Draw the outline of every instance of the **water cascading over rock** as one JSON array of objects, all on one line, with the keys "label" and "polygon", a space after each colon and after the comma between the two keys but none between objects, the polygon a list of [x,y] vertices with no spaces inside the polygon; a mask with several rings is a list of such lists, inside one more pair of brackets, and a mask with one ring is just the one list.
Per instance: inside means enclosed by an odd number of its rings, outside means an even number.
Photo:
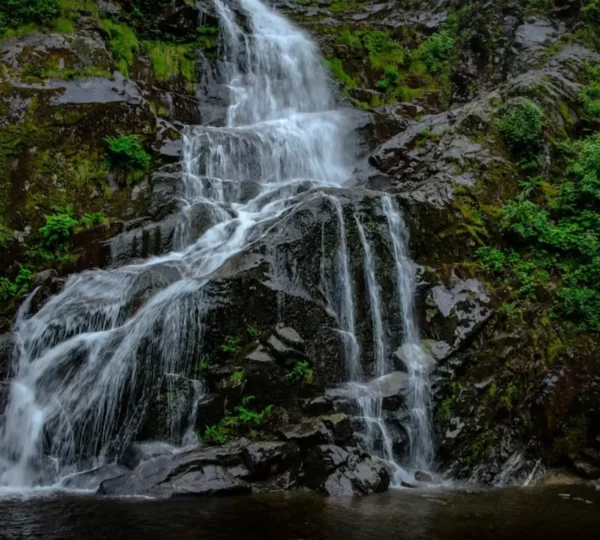
[{"label": "water cascading over rock", "polygon": [[[327,74],[315,44],[303,33],[258,0],[240,0],[237,12],[220,0],[214,0],[222,31],[220,73],[231,98],[224,126],[191,126],[186,133],[180,193],[181,202],[173,252],[108,270],[94,270],[71,277],[62,292],[33,313],[30,300],[22,306],[13,330],[18,347],[18,362],[0,429],[0,486],[28,486],[51,484],[64,475],[113,461],[135,440],[160,385],[176,385],[179,376],[199,361],[203,348],[204,316],[215,299],[205,292],[213,277],[234,257],[264,242],[281,221],[315,196],[330,202],[337,222],[337,251],[321,253],[320,286],[335,317],[343,345],[348,385],[338,391],[359,406],[365,449],[389,463],[397,483],[405,479],[405,469],[429,468],[433,455],[429,425],[427,370],[413,313],[414,268],[406,253],[406,236],[399,211],[389,196],[374,195],[387,227],[383,239],[395,264],[393,299],[382,294],[370,231],[358,211],[347,216],[337,193],[351,177],[354,164],[347,112],[336,108]],[[382,405],[390,375],[402,383],[393,391],[406,393],[409,457],[402,462],[393,447]],[[194,443],[195,406],[203,393],[201,383],[194,381],[192,410],[186,411],[170,402],[167,438],[176,445]],[[350,259],[361,257],[368,309],[369,344],[359,333],[357,299],[360,289]],[[401,345],[407,374],[391,373],[391,352]],[[200,236],[195,235],[192,220],[200,213],[208,224]],[[373,350],[373,369],[365,368],[361,352]],[[401,316],[400,332],[392,332],[389,317]],[[349,245],[350,229],[359,236],[353,253]]]}]

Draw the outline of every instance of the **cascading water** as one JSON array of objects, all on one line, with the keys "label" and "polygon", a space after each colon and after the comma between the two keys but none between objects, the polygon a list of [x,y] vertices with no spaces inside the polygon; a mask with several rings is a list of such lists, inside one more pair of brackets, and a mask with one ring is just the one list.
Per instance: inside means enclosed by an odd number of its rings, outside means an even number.
[{"label": "cascading water", "polygon": [[[258,0],[239,0],[239,8],[246,20],[242,29],[235,14],[222,0],[213,0],[220,17],[223,50],[220,72],[231,94],[225,127],[190,127],[184,138],[184,168],[182,178],[181,205],[174,252],[110,271],[94,270],[70,278],[63,291],[31,316],[29,300],[21,308],[13,330],[18,346],[18,364],[0,429],[0,486],[29,486],[52,483],[57,476],[48,473],[48,462],[53,462],[58,477],[112,460],[135,438],[157,384],[171,385],[179,373],[188,373],[202,339],[202,317],[208,302],[202,291],[211,273],[266,233],[268,226],[298,203],[298,195],[309,190],[342,186],[350,177],[354,166],[344,135],[345,115],[336,109],[318,50],[307,36]],[[425,468],[431,457],[427,411],[427,382],[412,312],[413,274],[406,252],[399,213],[383,198],[397,267],[398,294],[403,316],[404,344],[414,350],[407,365],[410,374],[411,464]],[[333,200],[339,224],[340,246],[336,265],[341,282],[330,295],[344,338],[349,377],[358,384],[362,379],[359,342],[356,333],[354,294],[342,207],[334,195],[323,195]],[[370,249],[362,224],[357,218],[367,271],[378,376],[387,372],[387,349],[381,302]],[[171,440],[177,444],[193,442],[193,434],[176,404],[171,404]],[[385,432],[380,403],[370,401],[368,416]],[[198,212],[210,223],[196,239],[191,224]],[[394,462],[391,447],[386,443],[382,458]],[[194,404],[204,390],[194,382]]]}]

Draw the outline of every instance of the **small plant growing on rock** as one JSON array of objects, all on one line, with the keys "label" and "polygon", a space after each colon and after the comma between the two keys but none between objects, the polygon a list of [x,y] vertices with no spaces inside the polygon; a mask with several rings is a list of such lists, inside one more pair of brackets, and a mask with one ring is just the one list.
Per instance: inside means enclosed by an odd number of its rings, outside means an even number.
[{"label": "small plant growing on rock", "polygon": [[144,171],[149,168],[151,161],[151,157],[144,149],[141,138],[136,135],[122,135],[118,137],[109,136],[104,140],[108,143],[109,155],[109,162],[113,167],[131,171]]},{"label": "small plant growing on rock", "polygon": [[298,384],[302,385],[307,384],[311,384],[313,379],[313,371],[311,368],[309,363],[305,361],[299,361],[296,365],[291,372],[286,375],[286,379],[293,384]]},{"label": "small plant growing on rock", "polygon": [[533,168],[537,166],[539,161],[538,155],[543,143],[544,119],[542,111],[531,101],[509,105],[500,119],[499,127],[503,137],[511,153],[519,159],[519,166],[523,169]]},{"label": "small plant growing on rock", "polygon": [[249,325],[246,330],[249,336],[253,338],[260,336],[262,332],[261,331],[257,326],[253,325]]},{"label": "small plant growing on rock", "polygon": [[229,379],[230,382],[232,386],[239,384],[243,381],[244,377],[244,371],[241,369],[236,369],[231,375]]},{"label": "small plant growing on rock", "polygon": [[442,68],[442,63],[449,59],[455,42],[447,31],[441,31],[430,36],[427,41],[420,45],[414,54],[414,59],[423,62],[426,68],[429,73],[437,73]]},{"label": "small plant growing on rock", "polygon": [[41,227],[39,231],[41,239],[41,250],[43,258],[51,258],[53,253],[57,251],[65,251],[69,246],[69,239],[79,224],[77,220],[73,217],[73,209],[70,205],[66,210],[62,211],[58,208],[55,208],[55,213],[50,215],[45,215],[45,225]]},{"label": "small plant growing on rock", "polygon": [[206,355],[203,355],[201,360],[198,364],[196,370],[197,374],[202,374],[206,373],[209,369],[210,368],[211,360],[210,356]]},{"label": "small plant growing on rock", "polygon": [[226,336],[224,343],[219,346],[220,350],[227,353],[237,353],[242,348],[240,347],[241,339],[238,337],[230,336]]},{"label": "small plant growing on rock", "polygon": [[89,213],[84,215],[81,219],[81,224],[86,228],[90,228],[96,225],[105,223],[106,219],[103,213],[99,212],[95,212],[93,213]]},{"label": "small plant growing on rock", "polygon": [[259,426],[272,414],[273,405],[269,405],[260,411],[252,410],[249,406],[250,402],[254,400],[255,396],[250,395],[243,398],[241,404],[235,407],[236,414],[226,416],[215,426],[206,426],[203,438],[204,441],[216,444],[225,444],[228,440],[237,435],[248,432],[254,439],[262,433],[253,428]]}]

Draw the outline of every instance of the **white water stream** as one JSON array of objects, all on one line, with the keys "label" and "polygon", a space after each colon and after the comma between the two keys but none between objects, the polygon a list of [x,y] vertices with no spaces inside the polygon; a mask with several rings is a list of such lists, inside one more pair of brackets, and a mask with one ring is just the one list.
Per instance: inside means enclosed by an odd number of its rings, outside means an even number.
[{"label": "white water stream", "polygon": [[[13,330],[18,346],[18,365],[0,428],[0,486],[22,487],[48,484],[65,475],[109,461],[134,439],[148,403],[162,377],[187,371],[194,359],[194,344],[202,341],[201,318],[207,303],[202,290],[211,273],[265,234],[266,226],[298,203],[297,194],[310,190],[342,186],[352,176],[353,158],[346,142],[345,114],[336,108],[318,49],[306,35],[259,0],[239,0],[239,8],[248,22],[242,28],[236,15],[222,0],[214,0],[220,19],[222,38],[221,75],[229,90],[230,100],[225,127],[190,127],[185,137],[180,219],[175,252],[117,269],[90,271],[71,277],[63,290],[31,317],[29,301],[22,306]],[[397,298],[407,354],[410,455],[408,467],[427,469],[433,454],[429,426],[427,374],[413,313],[414,269],[406,253],[406,241],[400,213],[387,196],[380,201],[388,222],[390,240],[396,264]],[[339,252],[335,254],[337,279],[331,300],[345,338],[349,381],[365,383],[361,363],[355,305],[356,285],[353,281],[342,206],[335,196],[323,194],[334,202],[339,226]],[[374,376],[389,373],[388,334],[372,250],[363,224],[357,215],[354,222],[360,234],[373,332]],[[365,416],[382,431],[386,442],[378,455],[399,470],[382,417],[381,400],[369,398],[360,402]],[[192,233],[191,218],[200,209],[212,223],[197,239]],[[183,428],[181,411],[174,410],[171,418],[174,439]],[[251,186],[257,194],[241,203],[243,186]],[[197,383],[193,390],[198,399],[203,393]],[[181,443],[192,442],[190,428]]]}]

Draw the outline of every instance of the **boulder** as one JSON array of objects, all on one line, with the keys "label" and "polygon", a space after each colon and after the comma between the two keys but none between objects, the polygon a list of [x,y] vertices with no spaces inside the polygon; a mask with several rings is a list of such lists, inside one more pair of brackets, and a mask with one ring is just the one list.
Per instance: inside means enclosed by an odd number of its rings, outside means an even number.
[{"label": "boulder", "polygon": [[247,480],[256,481],[264,481],[273,479],[274,477],[291,469],[297,469],[300,462],[300,454],[299,449],[296,445],[288,443],[266,441],[268,442],[258,442],[249,444],[245,449],[243,458],[246,466],[250,472]]},{"label": "boulder", "polygon": [[384,491],[388,488],[390,480],[389,474],[384,464],[376,461],[355,449],[346,449],[333,445],[322,445],[312,448],[306,459],[305,466],[306,483],[313,489],[317,490],[327,495],[334,496],[363,495]]},{"label": "boulder", "polygon": [[162,456],[143,463],[134,470],[102,482],[98,490],[98,494],[111,496],[142,495],[163,498],[182,496],[236,495],[251,493],[251,486],[243,479],[248,477],[249,473],[242,460],[243,448],[239,446],[233,446],[192,450],[171,456]]},{"label": "boulder", "polygon": [[61,480],[60,485],[62,488],[79,490],[97,490],[101,483],[107,480],[113,479],[127,473],[128,469],[124,466],[116,464],[110,464],[91,470],[67,476]]}]

